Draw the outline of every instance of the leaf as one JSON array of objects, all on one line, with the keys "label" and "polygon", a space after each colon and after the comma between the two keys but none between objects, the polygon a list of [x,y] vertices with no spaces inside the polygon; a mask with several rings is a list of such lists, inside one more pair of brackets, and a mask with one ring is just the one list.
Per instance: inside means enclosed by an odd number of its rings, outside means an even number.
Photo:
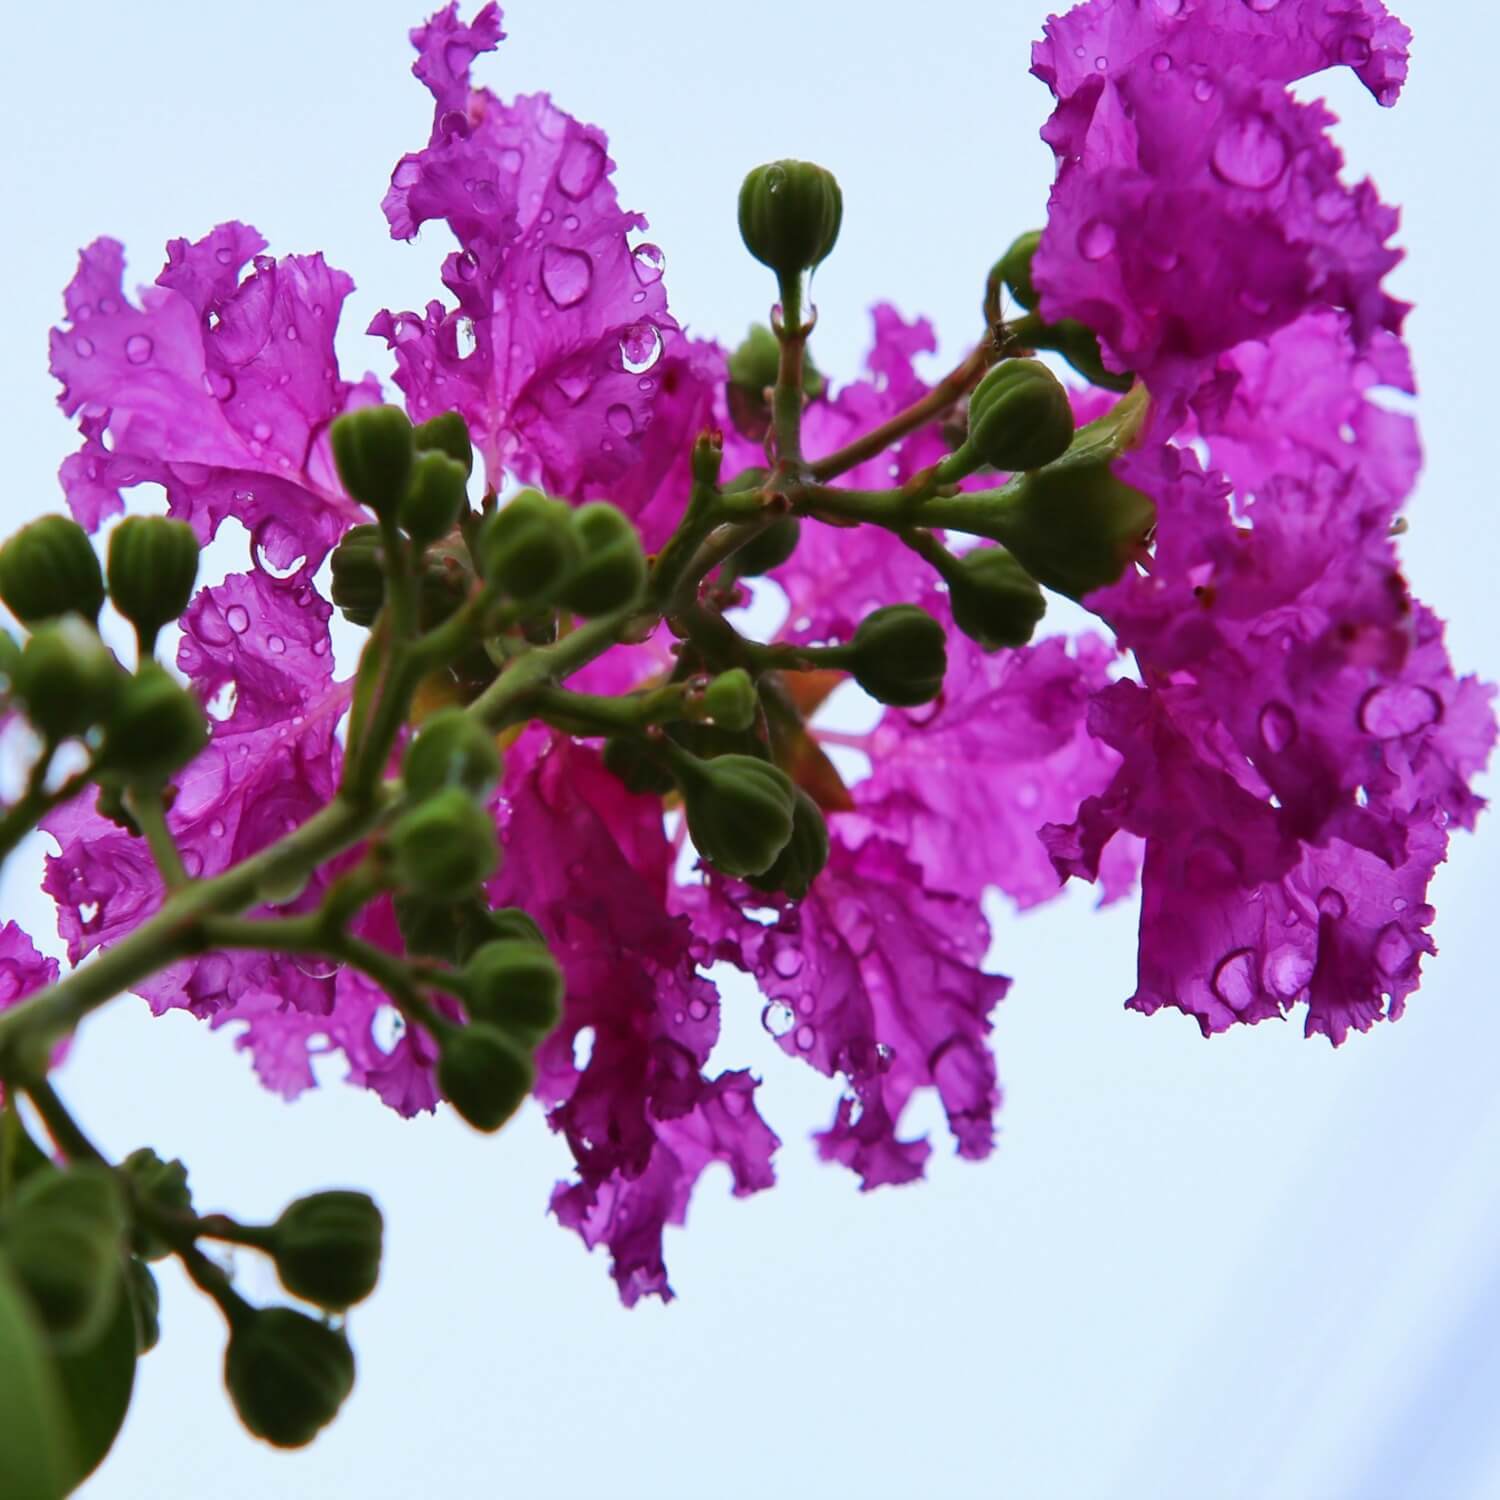
[{"label": "leaf", "polygon": [[123,1278],[123,1267],[113,1315],[98,1339],[89,1347],[56,1357],[55,1364],[63,1405],[70,1418],[72,1440],[67,1446],[68,1467],[74,1486],[82,1483],[102,1461],[122,1427],[131,1400],[137,1358],[135,1317]]},{"label": "leaf", "polygon": [[16,1283],[7,1265],[0,1259],[0,1492],[9,1500],[59,1500],[71,1487],[65,1477],[71,1470],[65,1450],[66,1418],[55,1367],[26,1297]]}]

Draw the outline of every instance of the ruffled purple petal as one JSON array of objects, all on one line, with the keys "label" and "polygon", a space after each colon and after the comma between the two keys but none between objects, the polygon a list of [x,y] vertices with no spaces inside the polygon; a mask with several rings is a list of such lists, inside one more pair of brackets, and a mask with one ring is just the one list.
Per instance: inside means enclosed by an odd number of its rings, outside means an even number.
[{"label": "ruffled purple petal", "polygon": [[[39,952],[28,935],[13,921],[6,921],[0,928],[0,1012],[5,1011],[36,991],[57,981],[60,967],[56,960]],[[52,1052],[52,1065],[57,1066],[66,1054],[67,1044],[64,1040]],[[4,1086],[0,1083],[0,1106],[5,1102]]]}]

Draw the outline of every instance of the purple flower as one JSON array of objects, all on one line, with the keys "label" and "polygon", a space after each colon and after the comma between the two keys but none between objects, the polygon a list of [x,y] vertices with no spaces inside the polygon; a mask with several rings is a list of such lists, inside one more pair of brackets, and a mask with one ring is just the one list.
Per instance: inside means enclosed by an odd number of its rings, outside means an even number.
[{"label": "purple flower", "polygon": [[[51,369],[64,388],[59,400],[67,414],[79,416],[84,446],[61,467],[61,481],[76,518],[91,529],[125,509],[121,489],[148,482],[163,485],[173,514],[191,522],[205,541],[232,515],[252,533],[254,561],[277,576],[315,568],[343,531],[365,517],[341,491],[329,455],[325,429],[342,411],[380,399],[373,376],[354,386],[340,378],[333,345],[341,305],[354,283],[315,255],[273,259],[259,253],[266,243],[251,227],[229,222],[196,243],[173,239],[164,269],[134,307],[123,293],[123,247],[103,238],[81,252],[79,270],[65,292],[68,326],[51,331]],[[241,270],[253,258],[253,270],[241,281]]]},{"label": "purple flower", "polygon": [[[25,932],[13,921],[8,921],[0,927],[0,1013],[32,993],[56,981],[59,974],[59,965],[55,959],[42,955]],[[56,1066],[66,1055],[67,1041],[57,1045],[52,1054],[52,1065]],[[4,1086],[0,1084],[0,1106],[5,1102]]]}]

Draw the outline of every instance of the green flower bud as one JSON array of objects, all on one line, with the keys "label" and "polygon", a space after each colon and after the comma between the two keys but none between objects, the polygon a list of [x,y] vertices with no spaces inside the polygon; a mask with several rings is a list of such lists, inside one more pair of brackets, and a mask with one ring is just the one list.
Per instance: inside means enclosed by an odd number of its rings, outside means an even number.
[{"label": "green flower bud", "polygon": [[209,733],[203,710],[193,695],[156,663],[148,661],[122,685],[105,725],[105,736],[99,759],[102,767],[131,779],[165,778],[189,763],[207,744]]},{"label": "green flower bud", "polygon": [[393,825],[388,836],[388,848],[397,885],[427,897],[454,896],[472,889],[499,868],[500,852],[492,819],[463,789],[453,787],[437,793],[404,813]]},{"label": "green flower bud", "polygon": [[497,909],[487,914],[491,932],[496,939],[529,942],[545,946],[546,940],[539,926],[531,916],[520,908],[508,907]]},{"label": "green flower bud", "polygon": [[0,546],[0,597],[18,619],[29,625],[67,613],[76,613],[91,622],[96,620],[104,600],[104,582],[99,563],[86,532],[72,519],[49,514],[29,523]]},{"label": "green flower bud", "polygon": [[702,708],[716,725],[732,731],[747,731],[755,722],[759,705],[759,699],[755,684],[748,672],[741,668],[734,668],[715,677],[708,685],[703,694]]},{"label": "green flower bud", "polygon": [[399,892],[393,902],[398,926],[407,952],[413,956],[440,958],[452,963],[461,963],[479,946],[497,935],[490,913],[482,900],[477,897],[454,899],[451,893],[440,893],[434,897]]},{"label": "green flower bud", "polygon": [[763,873],[747,877],[747,883],[758,889],[770,892],[779,891],[799,900],[805,897],[813,881],[827,863],[829,848],[827,825],[820,808],[806,792],[797,787],[794,798],[792,835],[784,849]]},{"label": "green flower bud", "polygon": [[784,159],[755,168],[746,177],[739,194],[739,225],[742,238],[752,256],[781,276],[788,277],[813,269],[826,258],[836,243],[842,216],[842,194],[832,174],[816,164]]},{"label": "green flower bud", "polygon": [[1014,241],[997,264],[995,271],[1006,286],[1015,302],[1024,310],[1030,311],[1037,306],[1040,296],[1032,279],[1032,263],[1043,233],[1038,230],[1024,233]]},{"label": "green flower bud", "polygon": [[516,599],[529,604],[541,604],[550,600],[579,559],[579,539],[571,524],[572,513],[568,505],[550,499],[533,489],[523,490],[487,520],[480,534],[480,554],[487,579]]},{"label": "green flower bud", "polygon": [[[728,362],[727,404],[734,426],[746,437],[757,441],[765,436],[771,426],[772,412],[768,392],[778,381],[781,346],[771,329],[759,323],[751,326],[746,338],[730,356]],[[803,395],[810,401],[819,398],[826,391],[827,380],[817,369],[809,353],[803,350]]]},{"label": "green flower bud", "polygon": [[732,562],[736,572],[742,576],[755,576],[766,573],[786,562],[794,553],[800,540],[800,520],[795,516],[787,515],[772,522],[748,541],[733,554]]},{"label": "green flower bud", "polygon": [[636,736],[613,736],[605,740],[602,755],[604,765],[633,793],[640,795],[663,795],[672,789],[674,781],[659,755],[652,750],[647,742]]},{"label": "green flower bud", "polygon": [[969,401],[969,437],[957,458],[968,458],[971,469],[983,463],[1008,472],[1040,468],[1065,454],[1074,434],[1074,419],[1066,390],[1045,365],[1030,359],[1009,359],[993,367],[980,382]]},{"label": "green flower bud", "polygon": [[12,687],[33,725],[44,736],[57,741],[84,732],[107,717],[126,679],[119,665],[91,627],[79,616],[68,616],[39,626],[26,644],[14,669]]},{"label": "green flower bud", "polygon": [[681,751],[676,761],[688,827],[692,840],[703,857],[729,875],[745,877],[765,873],[784,849],[792,836],[795,789],[786,774],[767,762],[744,754],[727,754],[711,760],[698,760]]},{"label": "green flower bud", "polygon": [[200,547],[192,528],[184,522],[153,516],[135,516],[124,519],[109,536],[107,573],[110,596],[117,610],[135,627],[144,649],[148,650],[162,627],[180,616],[188,604],[197,575]]},{"label": "green flower bud", "polygon": [[366,1193],[336,1189],[300,1198],[288,1206],[269,1230],[267,1246],[283,1285],[293,1295],[323,1308],[340,1311],[367,1297],[377,1284],[382,1252],[383,1220],[380,1209]]},{"label": "green flower bud", "polygon": [[723,450],[722,433],[716,429],[703,430],[695,437],[690,456],[690,470],[694,484],[713,488],[718,485],[722,466]]},{"label": "green flower bud", "polygon": [[402,776],[412,800],[421,800],[449,787],[459,787],[477,798],[485,798],[499,782],[503,762],[492,734],[463,709],[451,708],[440,711],[427,720],[404,754]]},{"label": "green flower bud", "polygon": [[529,940],[504,939],[490,942],[476,950],[462,972],[468,1011],[474,1020],[507,1032],[527,1047],[534,1047],[555,1027],[561,1015],[564,980],[559,965],[545,946]]},{"label": "green flower bud", "polygon": [[457,411],[449,411],[412,428],[413,447],[419,453],[427,451],[440,451],[461,464],[467,476],[473,470],[473,453],[470,435],[463,417]]},{"label": "green flower bud", "polygon": [[344,1333],[291,1308],[274,1307],[250,1311],[233,1324],[223,1366],[225,1383],[241,1421],[252,1434],[278,1447],[292,1448],[306,1445],[331,1421],[354,1386],[355,1359]]},{"label": "green flower bud", "polygon": [[141,1356],[151,1351],[159,1343],[160,1333],[159,1315],[160,1297],[158,1282],[150,1269],[141,1259],[131,1256],[126,1261],[124,1289],[130,1304],[136,1333],[136,1354]]},{"label": "green flower bud", "polygon": [[401,502],[399,516],[401,526],[418,546],[426,546],[446,536],[453,528],[467,505],[467,472],[462,464],[443,451],[429,450],[418,454],[413,462],[409,487]]},{"label": "green flower bud", "polygon": [[442,1037],[437,1072],[440,1089],[467,1123],[479,1130],[489,1132],[499,1129],[519,1108],[532,1088],[535,1073],[529,1052],[497,1028],[480,1022],[452,1030]]},{"label": "green flower bud", "polygon": [[386,520],[395,520],[407,490],[413,464],[414,442],[412,426],[404,411],[394,406],[367,406],[338,417],[330,427],[330,439],[339,476],[348,494]]},{"label": "green flower bud", "polygon": [[1103,363],[1098,337],[1085,324],[1065,318],[1043,330],[1035,346],[1054,350],[1060,353],[1073,369],[1091,383],[1102,388],[1120,392],[1128,391],[1135,380],[1131,372],[1122,373],[1108,370]]},{"label": "green flower bud", "polygon": [[962,556],[944,573],[949,586],[954,619],[960,629],[987,651],[1027,644],[1045,611],[1046,601],[1037,583],[1006,550],[994,547],[980,547]]},{"label": "green flower bud", "polygon": [[[192,1216],[193,1206],[186,1167],[180,1160],[164,1161],[150,1148],[143,1147],[131,1153],[120,1165],[130,1182],[133,1195],[161,1212],[176,1216]],[[136,1255],[149,1260],[160,1260],[170,1253],[171,1245],[138,1221],[133,1236],[133,1248]]]},{"label": "green flower bud", "polygon": [[384,603],[386,582],[383,560],[384,552],[379,526],[361,525],[350,529],[335,547],[330,560],[332,569],[331,600],[351,623],[367,628],[373,623]]},{"label": "green flower bud", "polygon": [[4,1222],[3,1244],[15,1273],[28,1294],[45,1329],[60,1349],[85,1347],[101,1334],[114,1311],[120,1286],[119,1268],[126,1225],[124,1205],[114,1174],[106,1167],[83,1163],[61,1170],[35,1171],[17,1186]]},{"label": "green flower bud", "polygon": [[896,605],[879,608],[862,621],[850,646],[850,670],[861,687],[879,702],[907,708],[928,702],[940,694],[946,669],[946,638],[941,624],[915,605]]},{"label": "green flower bud", "polygon": [[561,590],[561,601],[578,615],[596,616],[624,608],[640,595],[646,583],[646,565],[639,535],[633,523],[616,507],[604,501],[592,501],[572,512],[571,523],[581,559]]}]

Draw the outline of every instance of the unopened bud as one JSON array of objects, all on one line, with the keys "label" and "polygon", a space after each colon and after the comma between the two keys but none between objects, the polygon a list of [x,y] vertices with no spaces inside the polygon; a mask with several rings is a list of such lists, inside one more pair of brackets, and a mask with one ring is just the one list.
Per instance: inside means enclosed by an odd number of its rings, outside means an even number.
[{"label": "unopened bud", "polygon": [[96,554],[85,531],[74,521],[59,515],[46,515],[28,524],[0,545],[0,597],[16,617],[28,625],[73,612],[91,623],[97,619],[105,597],[104,582]]},{"label": "unopened bud", "polygon": [[338,474],[348,494],[386,520],[395,520],[409,484],[414,454],[413,428],[404,411],[392,405],[363,407],[336,418],[329,431]]},{"label": "unopened bud", "polygon": [[470,1015],[475,1020],[507,1032],[528,1047],[535,1047],[558,1023],[565,983],[559,965],[545,946],[531,940],[503,939],[483,944],[471,957],[463,972],[464,993]]},{"label": "unopened bud", "polygon": [[122,685],[106,723],[104,741],[98,761],[101,767],[130,779],[164,779],[190,762],[207,744],[209,733],[203,710],[192,694],[156,663],[148,661]]},{"label": "unopened bud", "polygon": [[800,521],[796,516],[788,515],[773,521],[749,540],[733,554],[732,562],[736,572],[743,576],[755,576],[766,573],[786,562],[794,553],[800,541]]},{"label": "unopened bud", "polygon": [[682,752],[674,761],[683,795],[688,830],[701,855],[729,875],[744,877],[761,874],[770,867],[792,836],[795,788],[782,770],[753,756],[733,753],[701,761]]},{"label": "unopened bud", "polygon": [[986,651],[1026,645],[1047,608],[1045,598],[1036,582],[1008,551],[997,547],[979,547],[967,553],[946,570],[955,624]]},{"label": "unopened bud", "polygon": [[107,567],[109,594],[117,610],[134,626],[147,650],[161,628],[180,616],[190,600],[199,565],[199,542],[189,524],[156,516],[132,516],[121,521],[109,538]]},{"label": "unopened bud", "polygon": [[449,787],[459,787],[477,798],[485,798],[499,781],[503,763],[493,735],[470,714],[459,708],[444,709],[429,718],[405,752],[402,768],[403,781],[412,800],[421,800]]},{"label": "unopened bud", "polygon": [[646,565],[639,535],[633,523],[616,507],[604,501],[592,501],[572,513],[571,524],[581,558],[561,590],[561,601],[575,613],[592,617],[624,608],[639,596],[646,582]]},{"label": "unopened bud", "polygon": [[549,601],[578,560],[579,542],[571,524],[570,507],[533,489],[525,489],[487,519],[480,536],[481,557],[487,580],[523,603],[540,604]]},{"label": "unopened bud", "polygon": [[269,1229],[267,1248],[273,1256],[282,1285],[295,1296],[329,1310],[340,1311],[369,1296],[377,1283],[382,1255],[383,1219],[379,1208],[366,1193],[335,1189],[295,1200]]},{"label": "unopened bud", "polygon": [[[130,1182],[133,1196],[149,1205],[158,1212],[171,1216],[192,1217],[193,1205],[186,1166],[179,1160],[165,1161],[151,1148],[140,1148],[125,1158],[121,1165]],[[147,1260],[160,1260],[171,1252],[172,1246],[139,1220],[133,1233],[133,1247],[136,1254]]]},{"label": "unopened bud", "polygon": [[967,460],[971,468],[983,463],[1005,471],[1022,471],[1041,467],[1066,453],[1074,433],[1074,419],[1067,391],[1045,365],[1030,359],[1009,359],[991,368],[970,397],[967,442],[950,463]]},{"label": "unopened bud", "polygon": [[747,877],[747,883],[760,890],[784,893],[799,900],[805,897],[813,881],[826,865],[829,853],[829,840],[826,822],[821,810],[806,792],[797,787],[794,794],[794,804],[792,834],[785,847],[769,867],[760,874]]},{"label": "unopened bud", "polygon": [[46,739],[59,740],[84,732],[107,717],[126,679],[117,661],[90,626],[79,616],[68,616],[38,626],[13,668],[13,689],[33,725]]},{"label": "unopened bud", "polygon": [[694,483],[702,486],[715,487],[719,481],[723,455],[723,444],[722,433],[716,430],[706,430],[699,433],[694,441],[690,458],[690,468]]},{"label": "unopened bud", "polygon": [[438,541],[452,530],[467,505],[467,472],[460,462],[441,451],[430,450],[417,454],[412,465],[408,489],[400,502],[399,517],[401,526],[419,547]]},{"label": "unopened bud", "polygon": [[995,272],[1004,283],[1016,303],[1024,310],[1030,311],[1037,306],[1039,295],[1032,278],[1032,263],[1043,233],[1038,230],[1022,234],[1010,246],[995,267]]},{"label": "unopened bud", "polygon": [[390,829],[388,846],[394,878],[400,887],[426,896],[455,896],[473,888],[493,873],[500,863],[500,852],[492,819],[464,790],[455,787],[439,792],[405,812]]},{"label": "unopened bud", "polygon": [[522,909],[515,907],[496,908],[487,914],[490,931],[495,938],[499,939],[529,942],[545,946],[545,937],[535,920]]},{"label": "unopened bud", "polygon": [[384,553],[379,527],[374,525],[360,525],[349,530],[334,549],[330,560],[332,572],[331,600],[351,623],[368,628],[373,623],[384,603],[386,583],[383,561]]},{"label": "unopened bud", "polygon": [[908,707],[929,702],[940,694],[947,665],[945,632],[939,622],[915,605],[892,605],[876,610],[862,621],[850,646],[850,669],[858,684],[876,700],[889,705]]},{"label": "unopened bud", "polygon": [[496,1027],[477,1022],[465,1027],[452,1029],[441,1038],[437,1075],[440,1089],[467,1123],[483,1132],[495,1131],[515,1114],[531,1090],[535,1073],[529,1052]]},{"label": "unopened bud", "polygon": [[470,435],[463,417],[457,411],[449,411],[412,428],[413,446],[417,452],[440,451],[461,464],[467,476],[473,470],[473,453]]},{"label": "unopened bud", "polygon": [[746,731],[754,724],[759,706],[759,699],[754,681],[743,668],[734,668],[715,677],[703,692],[702,707],[707,716],[719,727],[732,731]]},{"label": "unopened bud", "polygon": [[274,1307],[249,1311],[234,1322],[224,1361],[224,1381],[242,1422],[252,1434],[278,1447],[292,1448],[306,1445],[332,1420],[354,1386],[355,1358],[344,1333],[291,1308]]},{"label": "unopened bud", "polygon": [[745,178],[739,197],[739,226],[744,243],[754,258],[786,278],[814,268],[833,250],[841,226],[842,195],[834,176],[822,167],[802,161],[782,160],[754,168]]}]

